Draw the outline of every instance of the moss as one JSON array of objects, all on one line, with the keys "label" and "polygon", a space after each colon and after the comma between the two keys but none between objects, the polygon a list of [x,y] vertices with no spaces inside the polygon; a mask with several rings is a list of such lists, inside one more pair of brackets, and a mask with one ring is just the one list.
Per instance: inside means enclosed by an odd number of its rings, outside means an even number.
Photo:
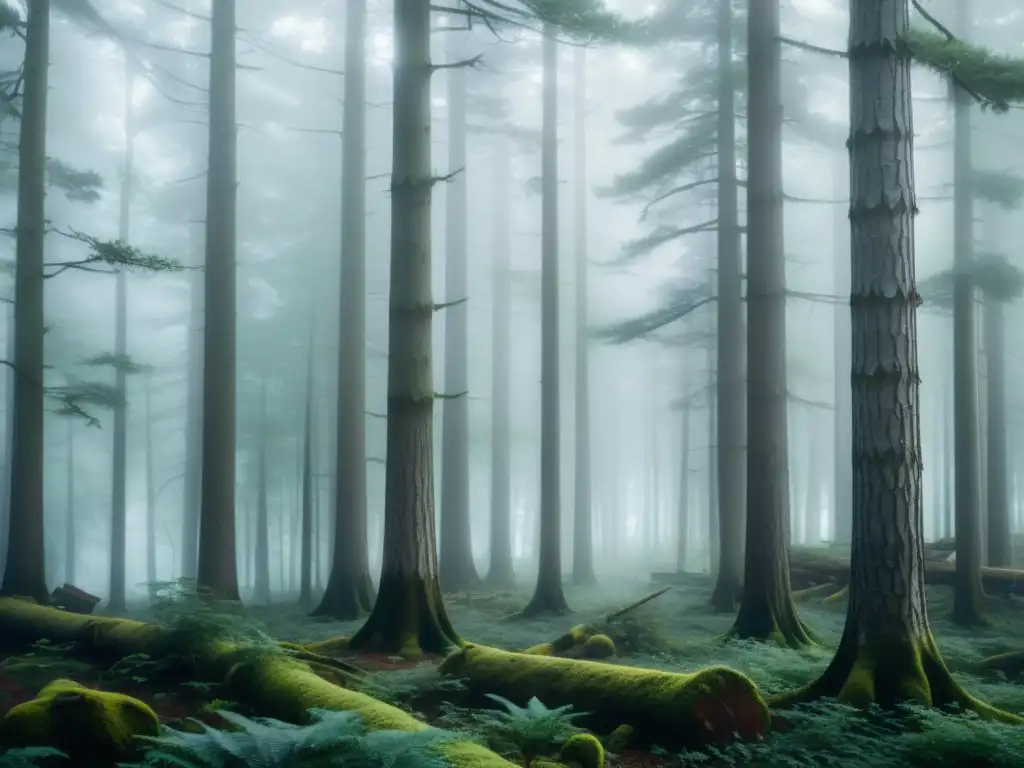
[{"label": "moss", "polygon": [[597,630],[587,625],[576,625],[563,635],[550,642],[535,645],[520,652],[524,654],[546,656],[557,656],[583,645],[592,637],[597,634]]},{"label": "moss", "polygon": [[620,725],[613,730],[604,740],[606,750],[614,753],[619,752],[627,748],[633,739],[633,727],[626,725]]},{"label": "moss", "polygon": [[569,705],[587,714],[584,723],[597,732],[607,732],[624,723],[632,727],[638,742],[665,746],[692,746],[731,740],[736,733],[745,738],[765,733],[771,720],[765,704],[750,679],[731,669],[716,666],[687,675],[587,661],[512,653],[470,644],[445,660],[440,669],[442,674],[464,679],[471,695],[495,693],[523,706],[534,695],[550,707]]},{"label": "moss", "polygon": [[579,766],[579,768],[604,768],[605,762],[605,751],[599,740],[591,734],[575,734],[567,740],[560,751],[559,757],[562,762],[572,766]]},{"label": "moss", "polygon": [[1011,679],[1019,678],[1024,672],[1024,652],[1017,651],[1002,653],[990,656],[980,660],[973,667],[971,671],[976,674],[985,675],[999,674]]},{"label": "moss", "polygon": [[603,634],[597,634],[587,639],[584,644],[584,654],[587,658],[594,659],[600,659],[613,657],[616,653],[616,648],[614,643],[611,638]]},{"label": "moss", "polygon": [[774,707],[783,707],[824,698],[835,698],[841,703],[863,709],[876,705],[888,709],[907,704],[961,711],[971,711],[981,716],[1003,722],[1024,724],[1024,718],[998,710],[968,694],[953,678],[945,664],[931,634],[915,639],[895,637],[879,638],[868,644],[859,644],[859,631],[849,629],[845,632],[831,664],[819,678],[808,685],[775,698],[769,703]]},{"label": "moss", "polygon": [[131,756],[136,736],[157,736],[160,728],[158,717],[145,703],[126,695],[92,690],[70,680],[58,679],[45,686],[36,698],[11,708],[0,723],[0,743],[7,747],[49,746],[60,750],[75,760],[90,758],[119,759]]},{"label": "moss", "polygon": [[343,636],[336,636],[322,640],[303,644],[296,646],[301,650],[320,655],[331,656],[342,655],[348,651],[350,638]]}]

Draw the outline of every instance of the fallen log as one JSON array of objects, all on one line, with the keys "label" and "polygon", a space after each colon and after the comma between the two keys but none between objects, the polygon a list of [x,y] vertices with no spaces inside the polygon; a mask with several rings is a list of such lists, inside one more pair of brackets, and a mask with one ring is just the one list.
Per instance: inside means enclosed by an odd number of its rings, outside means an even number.
[{"label": "fallen log", "polygon": [[712,667],[689,674],[682,674],[596,662],[515,653],[469,644],[451,655],[440,665],[442,675],[463,679],[473,700],[486,702],[485,694],[497,694],[523,707],[534,696],[549,707],[569,705],[585,715],[579,721],[596,733],[607,733],[622,725],[631,726],[636,742],[664,747],[696,747],[731,741],[738,737],[749,740],[763,735],[770,727],[770,714],[754,683],[741,673],[725,667]]},{"label": "fallen log", "polygon": [[[202,654],[187,658],[188,674],[222,685],[221,698],[244,702],[261,715],[295,723],[303,722],[311,708],[358,712],[367,730],[419,731],[429,727],[404,711],[359,692],[336,685],[315,673],[310,665],[292,657],[278,645],[256,648],[216,642]],[[172,629],[125,619],[99,618],[69,613],[16,598],[0,598],[0,648],[9,652],[23,651],[40,641],[63,644],[74,643],[72,653],[98,660],[112,662],[137,653],[146,653],[153,659],[178,657],[181,641]],[[477,744],[461,740],[439,744],[436,749],[454,768],[516,768],[514,764]]]}]

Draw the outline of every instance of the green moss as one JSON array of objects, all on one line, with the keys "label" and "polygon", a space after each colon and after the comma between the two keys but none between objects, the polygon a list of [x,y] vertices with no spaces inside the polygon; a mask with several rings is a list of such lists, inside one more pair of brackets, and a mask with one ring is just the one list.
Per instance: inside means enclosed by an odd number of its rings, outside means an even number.
[{"label": "green moss", "polygon": [[122,694],[91,690],[71,680],[58,679],[44,687],[35,699],[12,707],[0,723],[0,741],[6,748],[17,747],[46,746],[59,749],[73,759],[100,757],[118,759],[130,756],[137,736],[157,736],[160,727],[158,718],[151,708],[141,701]]},{"label": "green moss", "polygon": [[600,659],[614,657],[616,653],[616,648],[614,643],[611,638],[603,634],[597,634],[587,639],[584,644],[584,654],[587,658],[594,659]]},{"label": "green moss", "polygon": [[554,656],[562,654],[584,644],[597,633],[596,629],[587,625],[576,625],[553,641],[532,646],[520,652],[529,655]]},{"label": "green moss", "polygon": [[471,694],[495,693],[521,705],[535,696],[550,706],[570,706],[587,713],[586,722],[596,732],[609,731],[624,723],[633,727],[638,742],[665,746],[698,744],[721,739],[730,740],[736,732],[745,738],[766,732],[770,721],[769,713],[755,686],[746,676],[726,667],[713,667],[690,674],[681,674],[586,661],[511,653],[481,646],[468,645],[446,659],[441,666],[442,674],[464,679]]},{"label": "green moss", "polygon": [[579,766],[579,768],[604,768],[605,762],[605,751],[599,740],[591,734],[576,734],[568,739],[563,746],[559,756],[561,761],[571,766]]}]

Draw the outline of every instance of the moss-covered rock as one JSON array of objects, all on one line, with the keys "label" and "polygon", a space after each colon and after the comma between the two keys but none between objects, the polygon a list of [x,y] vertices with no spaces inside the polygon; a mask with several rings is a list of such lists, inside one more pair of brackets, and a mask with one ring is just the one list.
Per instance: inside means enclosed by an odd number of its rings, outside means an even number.
[{"label": "moss-covered rock", "polygon": [[590,734],[576,734],[569,738],[562,747],[559,757],[560,761],[569,766],[581,768],[604,768],[605,762],[605,751],[600,741],[594,736]]},{"label": "moss-covered rock", "polygon": [[583,722],[600,734],[624,724],[632,726],[637,743],[687,747],[728,742],[736,737],[753,738],[766,732],[770,725],[770,712],[750,678],[726,667],[711,667],[687,675],[588,661],[512,653],[482,646],[469,645],[448,657],[440,667],[442,674],[464,679],[472,696],[494,693],[523,706],[534,695],[549,707],[569,705],[587,714]]},{"label": "moss-covered rock", "polygon": [[550,642],[535,645],[521,651],[523,654],[543,656],[559,656],[581,647],[592,637],[597,635],[597,629],[587,625],[572,626],[569,631]]},{"label": "moss-covered rock", "polygon": [[17,747],[48,746],[61,750],[73,760],[92,759],[122,759],[131,756],[137,736],[157,736],[160,728],[159,720],[151,708],[143,702],[126,695],[89,689],[71,680],[58,679],[45,686],[35,699],[15,706],[0,721],[0,744],[7,748]]},{"label": "moss-covered rock", "polygon": [[601,659],[613,657],[616,653],[616,648],[614,643],[611,638],[603,634],[598,634],[588,638],[584,644],[583,651],[585,657],[591,659]]}]

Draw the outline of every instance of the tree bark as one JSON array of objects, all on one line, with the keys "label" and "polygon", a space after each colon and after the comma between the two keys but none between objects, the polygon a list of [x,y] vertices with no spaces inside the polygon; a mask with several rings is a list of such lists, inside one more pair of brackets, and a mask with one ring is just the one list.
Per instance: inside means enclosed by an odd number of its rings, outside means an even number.
[{"label": "tree bark", "polygon": [[311,323],[309,347],[307,356],[306,389],[301,467],[301,524],[299,566],[300,570],[299,585],[299,603],[307,606],[312,600],[313,494],[313,435],[313,395],[314,351],[313,344],[315,323]]},{"label": "tree bark", "polygon": [[908,0],[860,0],[852,4],[849,49],[851,101],[851,159],[852,287],[851,291],[853,442],[853,532],[849,604],[845,628],[833,661],[819,679],[786,700],[828,695],[857,706],[890,706],[909,701],[926,706],[977,705],[952,679],[931,636],[925,599],[922,515],[922,476],[914,246],[913,131],[909,51],[898,42],[909,32]]},{"label": "tree bark", "polygon": [[375,595],[370,573],[367,534],[365,422],[366,417],[366,212],[365,193],[366,117],[365,113],[366,87],[365,43],[367,22],[365,0],[352,0],[346,4],[345,74],[342,162],[342,176],[340,322],[338,369],[335,493],[333,536],[333,556],[326,589],[314,615],[325,615],[340,620],[356,619],[370,611]]},{"label": "tree bark", "polygon": [[748,17],[748,95],[747,264],[747,325],[758,335],[747,344],[747,457],[746,536],[743,597],[732,631],[737,637],[775,642],[794,648],[810,644],[812,639],[796,612],[789,577],[790,504],[786,358],[786,288],[783,213],[780,9],[778,0],[761,0],[750,5]]},{"label": "tree bark", "polygon": [[542,183],[541,244],[542,253],[541,430],[540,463],[541,486],[540,503],[539,570],[534,594],[523,612],[526,617],[549,613],[560,614],[569,611],[562,588],[561,560],[560,457],[560,375],[558,228],[558,150],[557,117],[558,99],[557,80],[558,50],[554,29],[547,28],[542,42],[543,54]]},{"label": "tree bark", "polygon": [[256,506],[254,564],[254,591],[253,598],[255,602],[265,604],[271,601],[269,538],[268,475],[267,446],[270,435],[268,408],[267,382],[264,377],[260,382],[260,424],[257,435]]},{"label": "tree bark", "polygon": [[850,544],[852,529],[852,412],[850,378],[851,366],[849,297],[850,293],[850,235],[849,204],[850,185],[848,156],[845,152],[833,167],[833,198],[838,201],[834,225],[833,276],[833,289],[837,299],[833,316],[834,394],[833,426],[834,454],[832,540],[838,543]]},{"label": "tree bark", "polygon": [[212,597],[223,600],[239,600],[235,539],[236,369],[237,328],[236,323],[236,203],[237,197],[235,87],[235,0],[219,0],[213,6],[211,29],[209,123],[209,162],[207,178],[206,214],[205,307],[202,427],[202,478],[197,588]]},{"label": "tree bark", "polygon": [[822,475],[820,465],[821,452],[823,448],[819,443],[820,432],[815,421],[811,418],[807,438],[809,458],[807,469],[806,488],[807,488],[805,509],[803,521],[804,528],[803,543],[809,546],[815,546],[820,544],[821,538]]},{"label": "tree bark", "polygon": [[[690,489],[689,477],[690,467],[690,429],[691,407],[688,402],[684,402],[680,411],[681,425],[681,452],[678,517],[677,522],[677,572],[686,572],[687,556],[689,545],[689,511]],[[684,378],[683,397],[687,396],[685,379]]]},{"label": "tree bark", "polygon": [[76,512],[74,426],[74,420],[69,416],[66,421],[67,427],[67,434],[68,456],[66,470],[66,493],[67,501],[64,543],[64,582],[73,585],[77,577],[77,537]]},{"label": "tree bark", "polygon": [[387,449],[383,560],[378,598],[365,624],[350,640],[352,650],[369,650],[413,656],[423,652],[444,653],[461,643],[448,617],[441,594],[436,553],[433,465],[432,315],[435,307],[431,293],[431,217],[430,74],[430,7],[419,0],[396,0],[394,7],[395,50],[394,67],[394,131],[391,192],[391,286],[389,302],[389,347]]},{"label": "tree bark", "polygon": [[1011,536],[1008,464],[1007,459],[1006,360],[1004,313],[1002,304],[994,298],[986,297],[984,305],[984,323],[985,345],[987,352],[987,419],[988,460],[986,465],[988,490],[987,563],[990,567],[1004,568],[1011,566]]},{"label": "tree bark", "polygon": [[[115,388],[119,397],[113,408],[110,577],[108,611],[117,614],[125,612],[127,595],[126,568],[127,507],[126,502],[127,480],[127,372],[125,366],[127,359],[127,272],[120,268],[115,274],[115,355],[117,362],[115,369]],[[127,244],[130,236],[130,220],[133,179],[133,156],[135,132],[134,111],[132,101],[134,83],[133,62],[125,55],[125,87],[124,100],[125,146],[119,198],[119,239]]]},{"label": "tree bark", "polygon": [[[455,66],[447,70],[449,172],[456,174],[446,183],[446,245],[445,272],[446,302],[458,302],[445,308],[444,385],[448,397],[442,401],[442,453],[439,568],[441,585],[444,591],[455,592],[477,587],[480,582],[473,559],[470,510],[469,441],[469,402],[466,395],[469,391],[467,277],[468,264],[467,241],[468,204],[466,170],[467,67]],[[456,63],[461,57],[461,46],[450,41],[448,52],[449,63]],[[450,35],[449,41],[458,40],[457,35]]]},{"label": "tree bark", "polygon": [[574,51],[574,203],[574,234],[576,283],[575,354],[575,456],[574,479],[573,582],[578,585],[590,585],[596,583],[593,547],[592,475],[588,311],[587,201],[589,193],[587,185],[587,153],[586,134],[587,86],[586,47],[577,47]]},{"label": "tree bark", "polygon": [[45,182],[50,0],[36,0],[28,4],[22,86],[23,94],[18,156],[18,184],[15,263],[14,322],[15,326],[13,420],[10,462],[11,470],[7,553],[0,595],[29,597],[41,602],[49,600],[45,574],[44,497],[44,290]]},{"label": "tree bark", "polygon": [[509,221],[510,143],[508,137],[496,135],[493,146],[494,160],[493,238],[492,253],[493,262],[492,297],[491,490],[490,562],[487,581],[491,586],[502,588],[513,586],[515,581],[513,566],[511,489],[511,305]]}]

